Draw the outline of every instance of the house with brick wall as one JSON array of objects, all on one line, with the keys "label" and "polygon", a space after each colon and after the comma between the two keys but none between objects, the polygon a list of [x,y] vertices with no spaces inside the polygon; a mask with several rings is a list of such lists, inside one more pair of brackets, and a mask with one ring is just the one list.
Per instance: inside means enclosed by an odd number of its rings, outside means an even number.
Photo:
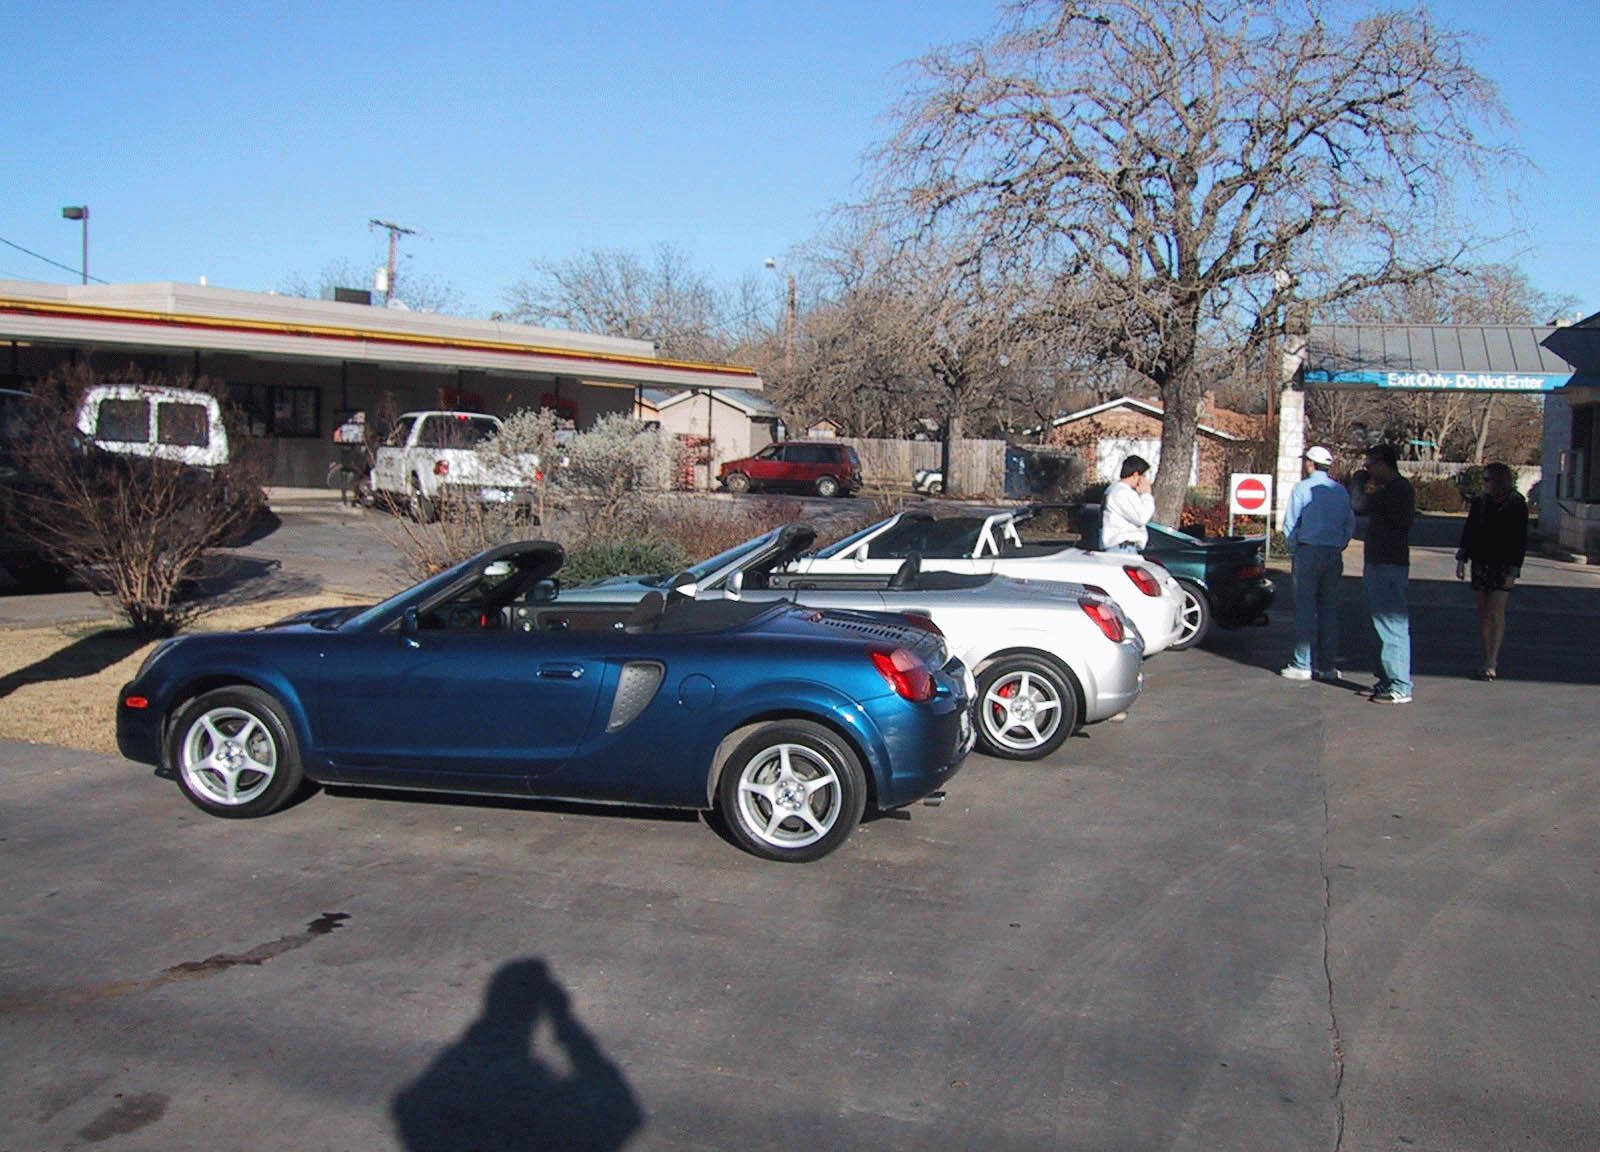
[{"label": "house with brick wall", "polygon": [[[1083,459],[1090,482],[1117,480],[1123,458],[1134,453],[1159,466],[1163,408],[1157,400],[1122,397],[1051,420],[1043,442],[1053,447],[1077,449]],[[1224,492],[1230,472],[1252,471],[1260,446],[1266,436],[1266,417],[1220,408],[1208,392],[1200,408],[1197,440],[1190,469],[1189,486]]]}]

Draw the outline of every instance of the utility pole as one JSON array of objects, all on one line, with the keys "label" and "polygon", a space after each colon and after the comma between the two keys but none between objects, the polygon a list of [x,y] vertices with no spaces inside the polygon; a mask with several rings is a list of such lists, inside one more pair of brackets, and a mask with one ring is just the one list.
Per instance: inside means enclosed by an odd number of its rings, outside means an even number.
[{"label": "utility pole", "polygon": [[416,230],[404,227],[395,223],[374,218],[369,221],[369,226],[383,228],[389,232],[389,248],[385,282],[383,287],[385,308],[393,301],[395,287],[397,246],[398,236],[416,234]]}]

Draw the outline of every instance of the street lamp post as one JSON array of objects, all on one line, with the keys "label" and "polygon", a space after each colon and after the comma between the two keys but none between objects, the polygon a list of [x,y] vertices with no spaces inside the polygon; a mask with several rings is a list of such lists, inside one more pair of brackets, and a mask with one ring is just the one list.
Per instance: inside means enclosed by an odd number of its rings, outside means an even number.
[{"label": "street lamp post", "polygon": [[82,284],[87,285],[89,276],[88,272],[89,236],[89,207],[85,205],[61,207],[62,218],[81,221],[82,227],[82,255],[81,268]]},{"label": "street lamp post", "polygon": [[[786,373],[793,370],[794,340],[797,306],[797,291],[796,278],[792,272],[786,275],[786,296],[784,338],[784,364]],[[769,257],[764,262],[764,267],[777,273],[777,259]]]}]

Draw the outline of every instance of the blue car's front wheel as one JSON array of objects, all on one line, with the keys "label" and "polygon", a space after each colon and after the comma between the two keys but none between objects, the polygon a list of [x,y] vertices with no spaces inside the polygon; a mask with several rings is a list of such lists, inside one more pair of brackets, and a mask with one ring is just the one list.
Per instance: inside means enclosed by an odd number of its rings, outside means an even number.
[{"label": "blue car's front wheel", "polygon": [[176,774],[182,791],[197,807],[224,818],[246,818],[267,815],[290,802],[304,779],[291,731],[276,701],[268,694],[250,686],[240,685],[209,691],[187,702],[175,714],[168,735],[167,764]]},{"label": "blue car's front wheel", "polygon": [[804,720],[776,721],[759,726],[736,747],[722,769],[718,786],[719,809],[731,836],[744,850],[771,860],[802,862],[822,858],[843,843],[860,821],[866,802],[866,782],[858,755],[838,736],[823,726]]}]

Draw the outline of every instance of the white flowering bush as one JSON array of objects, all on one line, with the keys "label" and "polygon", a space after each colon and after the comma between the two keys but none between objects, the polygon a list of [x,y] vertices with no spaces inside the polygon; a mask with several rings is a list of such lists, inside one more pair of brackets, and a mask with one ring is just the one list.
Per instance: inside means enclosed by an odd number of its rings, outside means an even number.
[{"label": "white flowering bush", "polygon": [[657,497],[671,487],[676,469],[677,445],[659,431],[621,414],[608,414],[601,417],[590,430],[573,437],[566,447],[564,464],[551,475],[564,507],[577,516],[585,542],[599,535],[636,531],[647,526]]}]

